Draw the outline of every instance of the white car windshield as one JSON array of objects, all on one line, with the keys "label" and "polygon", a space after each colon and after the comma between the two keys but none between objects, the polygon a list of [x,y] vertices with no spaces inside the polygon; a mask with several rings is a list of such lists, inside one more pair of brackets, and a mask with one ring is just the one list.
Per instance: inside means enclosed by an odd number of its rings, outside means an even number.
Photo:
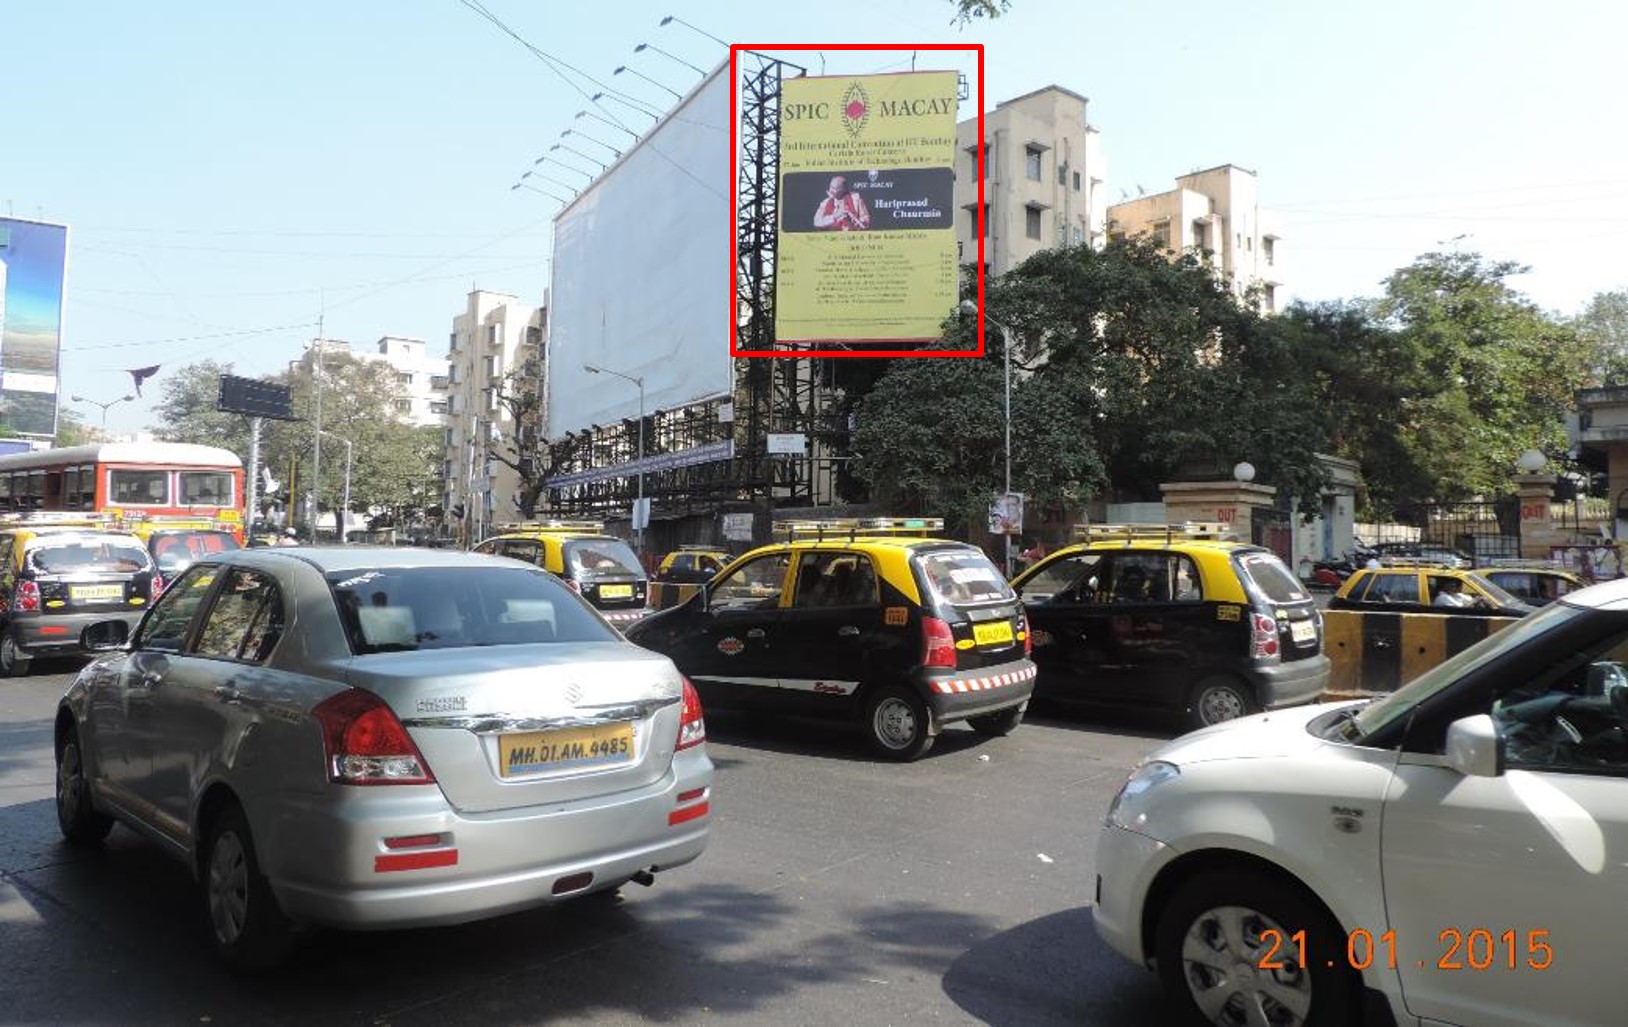
[{"label": "white car windshield", "polygon": [[1369,737],[1408,714],[1411,710],[1471,672],[1503,656],[1506,652],[1563,627],[1585,611],[1558,601],[1532,615],[1514,621],[1508,626],[1432,668],[1393,693],[1364,707],[1355,717],[1351,725],[1357,738]]}]

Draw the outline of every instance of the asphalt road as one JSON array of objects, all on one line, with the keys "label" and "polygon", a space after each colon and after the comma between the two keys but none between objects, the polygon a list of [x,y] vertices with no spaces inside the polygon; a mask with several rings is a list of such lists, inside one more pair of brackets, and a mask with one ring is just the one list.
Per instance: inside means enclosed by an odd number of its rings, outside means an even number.
[{"label": "asphalt road", "polygon": [[101,851],[70,850],[59,841],[54,818],[49,725],[67,673],[0,681],[0,1023],[448,1024],[703,1022],[888,1024],[979,1021],[997,1024],[1152,1024],[1167,1020],[1152,975],[1122,960],[1099,941],[1090,920],[1095,838],[1107,804],[1131,763],[1170,732],[1162,723],[1033,717],[1006,739],[984,740],[963,728],[951,729],[923,761],[903,766],[871,762],[854,738],[837,726],[806,722],[764,725],[718,713],[708,716],[712,756],[719,768],[713,841],[700,860],[613,900],[589,899],[453,929],[311,936],[288,967],[258,979],[234,979],[215,964],[187,871],[121,827]]}]

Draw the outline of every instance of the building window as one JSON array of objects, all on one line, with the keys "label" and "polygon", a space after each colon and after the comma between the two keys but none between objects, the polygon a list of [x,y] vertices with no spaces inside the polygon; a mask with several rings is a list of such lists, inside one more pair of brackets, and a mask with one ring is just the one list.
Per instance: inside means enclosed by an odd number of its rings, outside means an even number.
[{"label": "building window", "polygon": [[397,412],[405,414],[410,414],[412,410],[412,404],[410,400],[394,400],[394,406]]},{"label": "building window", "polygon": [[494,346],[499,345],[499,330],[497,325],[487,325],[488,339],[488,344]]},{"label": "building window", "polygon": [[1080,245],[1083,241],[1083,228],[1076,224],[1072,229],[1071,241],[1073,245]]},{"label": "building window", "polygon": [[1162,246],[1167,246],[1169,241],[1169,228],[1168,223],[1161,223],[1148,226],[1145,233],[1154,241]]},{"label": "building window", "polygon": [[1025,211],[1025,233],[1028,238],[1037,240],[1041,238],[1041,212],[1038,208],[1028,207]]},{"label": "building window", "polygon": [[990,157],[989,148],[986,143],[982,149],[983,177],[988,178],[990,173]]},{"label": "building window", "polygon": [[449,404],[445,402],[431,402],[429,409],[431,414],[438,415],[446,415],[449,411]]},{"label": "building window", "polygon": [[1272,313],[1276,311],[1275,286],[1268,284],[1263,287],[1262,298],[1262,302],[1263,310],[1268,313]]},{"label": "building window", "polygon": [[1204,222],[1196,219],[1192,224],[1193,245],[1202,250],[1209,250],[1208,225]]},{"label": "building window", "polygon": [[1265,237],[1263,240],[1263,254],[1266,266],[1273,266],[1275,262],[1275,240],[1271,237]]},{"label": "building window", "polygon": [[1059,166],[1057,170],[1057,178],[1059,186],[1067,186],[1068,174],[1066,166]]},{"label": "building window", "polygon": [[1037,182],[1042,181],[1042,158],[1043,150],[1030,146],[1025,148],[1026,176],[1029,180]]},{"label": "building window", "polygon": [[413,377],[412,373],[400,372],[395,376],[398,383],[411,386],[413,382]]},{"label": "building window", "polygon": [[1081,190],[1082,180],[1079,172],[1074,172],[1072,178],[1072,184],[1073,190],[1077,192]]},{"label": "building window", "polygon": [[456,332],[449,333],[449,352],[457,352],[459,340]]}]

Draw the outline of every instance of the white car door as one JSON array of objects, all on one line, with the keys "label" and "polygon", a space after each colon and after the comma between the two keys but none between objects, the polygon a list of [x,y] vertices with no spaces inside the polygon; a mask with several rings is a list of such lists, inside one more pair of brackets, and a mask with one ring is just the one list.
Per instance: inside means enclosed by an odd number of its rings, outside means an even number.
[{"label": "white car door", "polygon": [[1404,751],[1383,809],[1382,855],[1386,905],[1398,972],[1409,1013],[1434,1020],[1473,1025],[1607,1024],[1624,1022],[1623,953],[1628,947],[1628,679],[1620,664],[1628,655],[1628,633],[1592,647],[1556,654],[1554,666],[1529,668],[1521,680],[1499,683],[1453,716],[1489,713],[1506,733],[1505,772],[1493,777],[1467,776],[1447,766],[1444,755]]}]

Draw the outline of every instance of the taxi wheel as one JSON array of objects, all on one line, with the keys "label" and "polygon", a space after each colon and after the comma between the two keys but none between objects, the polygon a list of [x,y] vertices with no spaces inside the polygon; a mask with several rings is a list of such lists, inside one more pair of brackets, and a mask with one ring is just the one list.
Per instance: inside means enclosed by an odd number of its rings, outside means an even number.
[{"label": "taxi wheel", "polygon": [[0,676],[11,678],[28,676],[32,661],[17,644],[13,635],[9,630],[0,629]]},{"label": "taxi wheel", "polygon": [[[1321,906],[1294,881],[1245,870],[1219,870],[1195,876],[1173,894],[1158,919],[1154,941],[1157,972],[1183,1023],[1227,1025],[1256,1021],[1292,1027],[1346,1025],[1359,1021],[1361,981],[1344,944],[1346,937]],[[1303,930],[1304,952],[1294,936]]]},{"label": "taxi wheel", "polygon": [[76,728],[70,727],[64,740],[57,765],[56,782],[56,811],[60,830],[65,839],[74,844],[91,845],[101,842],[111,830],[114,822],[111,818],[95,810],[84,774],[82,757]]},{"label": "taxi wheel", "polygon": [[266,970],[280,963],[292,949],[296,933],[283,913],[266,879],[260,871],[246,817],[238,806],[232,805],[222,811],[210,828],[203,860],[202,897],[217,950],[230,969],[241,971]]},{"label": "taxi wheel", "polygon": [[898,685],[889,685],[874,690],[866,701],[864,726],[870,746],[885,759],[903,762],[912,761],[923,755],[932,746],[933,738],[929,731],[929,715],[925,702],[913,689]]},{"label": "taxi wheel", "polygon": [[1022,721],[1025,710],[1024,706],[1020,705],[993,713],[969,718],[968,723],[977,734],[992,737],[1002,737],[1011,733]]},{"label": "taxi wheel", "polygon": [[1200,680],[1192,690],[1188,710],[1189,726],[1194,729],[1206,727],[1252,714],[1257,711],[1258,706],[1250,688],[1238,679],[1222,674]]}]

